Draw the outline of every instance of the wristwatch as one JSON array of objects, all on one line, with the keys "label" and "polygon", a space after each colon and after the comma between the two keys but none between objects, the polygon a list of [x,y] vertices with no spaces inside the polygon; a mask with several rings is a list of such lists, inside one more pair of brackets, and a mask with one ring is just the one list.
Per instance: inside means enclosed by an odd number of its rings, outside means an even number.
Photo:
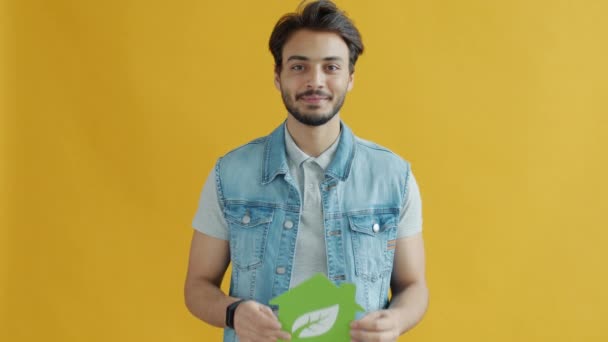
[{"label": "wristwatch", "polygon": [[245,299],[241,299],[241,300],[236,301],[227,306],[226,311],[226,320],[225,322],[227,327],[234,329],[234,316],[237,308],[242,302],[246,301]]}]

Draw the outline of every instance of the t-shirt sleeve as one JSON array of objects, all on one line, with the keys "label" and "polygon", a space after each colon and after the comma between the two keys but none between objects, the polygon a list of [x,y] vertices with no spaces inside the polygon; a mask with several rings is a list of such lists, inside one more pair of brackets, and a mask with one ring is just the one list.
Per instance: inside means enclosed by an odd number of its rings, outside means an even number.
[{"label": "t-shirt sleeve", "polygon": [[397,238],[402,238],[414,235],[422,231],[422,209],[420,193],[417,183],[413,174],[411,171],[407,181],[407,190],[406,199],[402,208],[398,227]]},{"label": "t-shirt sleeve", "polygon": [[215,175],[215,168],[210,173],[203,187],[197,210],[192,223],[193,227],[198,231],[207,235],[224,240],[229,240],[229,231],[227,223],[223,215],[218,198]]}]

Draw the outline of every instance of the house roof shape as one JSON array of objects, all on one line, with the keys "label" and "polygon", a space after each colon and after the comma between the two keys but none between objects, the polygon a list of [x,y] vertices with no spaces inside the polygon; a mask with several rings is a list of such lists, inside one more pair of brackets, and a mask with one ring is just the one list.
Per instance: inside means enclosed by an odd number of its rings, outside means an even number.
[{"label": "house roof shape", "polygon": [[334,285],[324,274],[319,273],[292,289],[272,299],[270,304],[279,306],[278,317],[284,330],[292,333],[292,341],[306,340],[311,342],[324,341],[350,341],[350,322],[355,319],[356,312],[365,310],[356,303],[356,286],[351,283],[343,283],[338,286]]}]

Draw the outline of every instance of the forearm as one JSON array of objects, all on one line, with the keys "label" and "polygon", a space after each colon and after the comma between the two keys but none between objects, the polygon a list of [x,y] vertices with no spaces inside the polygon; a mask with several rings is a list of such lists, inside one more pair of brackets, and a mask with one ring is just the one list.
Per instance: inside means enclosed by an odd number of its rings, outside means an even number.
[{"label": "forearm", "polygon": [[400,335],[411,329],[421,320],[427,309],[428,305],[428,290],[425,282],[414,282],[398,292],[394,291],[389,308],[389,310],[394,311],[398,320]]},{"label": "forearm", "polygon": [[225,315],[227,306],[238,299],[230,297],[223,293],[219,287],[211,282],[206,280],[193,280],[187,282],[185,286],[185,299],[186,305],[190,312],[196,317],[210,324],[221,328],[225,327]]}]

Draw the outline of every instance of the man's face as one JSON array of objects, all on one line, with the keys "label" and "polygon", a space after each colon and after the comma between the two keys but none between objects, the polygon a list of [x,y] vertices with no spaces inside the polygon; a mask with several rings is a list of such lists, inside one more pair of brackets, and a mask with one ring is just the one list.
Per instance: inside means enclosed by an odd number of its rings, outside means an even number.
[{"label": "man's face", "polygon": [[284,103],[289,113],[301,123],[311,126],[319,126],[324,124],[334,117],[339,111],[343,103],[347,91],[351,90],[353,83],[353,77],[349,70],[349,51],[347,45],[338,34],[330,32],[318,32],[302,29],[294,33],[284,45],[282,54],[283,60],[280,74],[275,73],[275,84],[281,92]]}]

